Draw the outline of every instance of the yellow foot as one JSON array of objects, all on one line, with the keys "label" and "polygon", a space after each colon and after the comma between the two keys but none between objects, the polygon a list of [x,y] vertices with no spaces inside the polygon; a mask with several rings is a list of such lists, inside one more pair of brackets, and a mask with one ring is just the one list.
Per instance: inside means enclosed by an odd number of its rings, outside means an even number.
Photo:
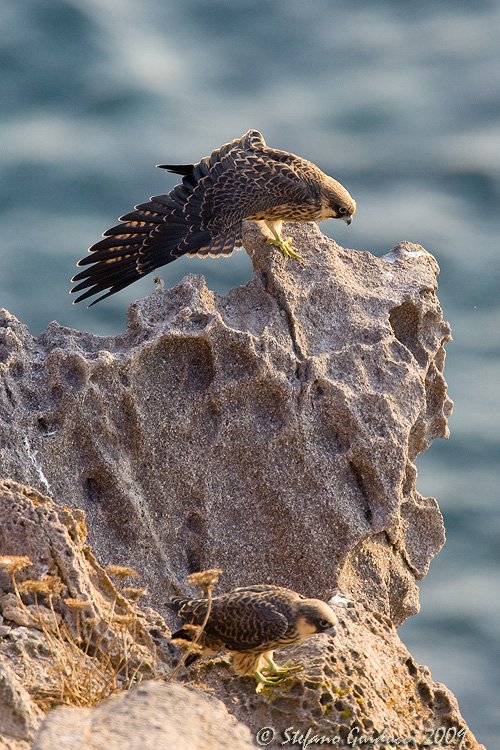
[{"label": "yellow foot", "polygon": [[302,260],[301,256],[293,251],[288,243],[289,243],[293,240],[290,237],[285,240],[278,236],[271,238],[266,238],[266,242],[274,245],[278,247],[282,252],[285,258],[291,257],[298,260]]},{"label": "yellow foot", "polygon": [[269,676],[265,676],[260,670],[256,670],[253,676],[254,676],[257,682],[256,691],[259,694],[266,686],[272,687],[277,685],[284,680],[284,676],[274,676],[276,677]]},{"label": "yellow foot", "polygon": [[268,678],[281,675],[285,676],[291,674],[296,673],[303,670],[303,666],[299,665],[294,665],[291,660],[287,660],[281,667],[277,665],[271,657],[263,657],[269,666],[262,668],[262,672]]}]

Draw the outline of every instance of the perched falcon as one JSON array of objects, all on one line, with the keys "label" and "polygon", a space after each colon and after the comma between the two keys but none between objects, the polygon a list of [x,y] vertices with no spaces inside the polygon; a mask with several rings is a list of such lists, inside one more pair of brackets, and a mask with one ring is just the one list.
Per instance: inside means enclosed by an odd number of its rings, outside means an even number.
[{"label": "perched falcon", "polygon": [[[209,656],[225,650],[232,654],[234,671],[240,675],[250,675],[256,678],[258,691],[265,685],[273,685],[289,673],[300,670],[302,667],[292,667],[288,661],[283,667],[278,667],[272,659],[274,649],[302,641],[317,633],[335,635],[336,618],[330,606],[318,599],[308,599],[289,589],[271,585],[256,585],[236,588],[225,594],[213,597],[210,615],[200,640],[203,656]],[[207,613],[208,598],[192,599],[173,597],[165,604],[173,610],[188,624],[201,626]],[[187,640],[193,640],[193,630],[186,626],[172,635],[172,639],[180,638]]]},{"label": "perched falcon", "polygon": [[182,256],[230,255],[233,250],[242,248],[242,220],[264,221],[274,236],[266,241],[279,247],[285,257],[300,258],[280,235],[282,221],[319,221],[330,218],[339,218],[349,224],[357,206],[345,188],[310,162],[290,153],[269,148],[258,131],[250,130],[242,138],[224,145],[196,164],[158,165],[162,168],[182,176],[184,180],[169,193],[152,197],[150,201],[136,206],[134,211],[121,217],[122,223],[107,230],[103,239],[90,248],[91,255],[80,260],[77,266],[88,266],[71,280],[79,283],[71,289],[72,293],[84,291],[74,302],[80,301],[104,290],[109,290],[92,302],[90,306],[129,285],[142,276]]}]

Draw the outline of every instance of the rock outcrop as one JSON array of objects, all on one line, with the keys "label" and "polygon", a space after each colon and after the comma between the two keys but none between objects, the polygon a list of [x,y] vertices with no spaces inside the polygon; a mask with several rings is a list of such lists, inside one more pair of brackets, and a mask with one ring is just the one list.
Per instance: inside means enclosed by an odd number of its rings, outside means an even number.
[{"label": "rock outcrop", "polygon": [[168,685],[148,682],[128,692],[117,694],[93,709],[71,708],[60,708],[50,714],[43,726],[33,746],[33,750],[111,750],[215,750],[255,750],[249,729],[234,719],[220,702],[204,695],[200,692],[177,684]]},{"label": "rock outcrop", "polygon": [[263,727],[271,727],[274,735],[273,747],[293,745],[292,739],[307,735],[312,748],[321,745],[321,741],[312,742],[313,737],[336,739],[335,747],[387,747],[382,741],[374,742],[379,736],[386,736],[387,746],[410,748],[446,745],[465,748],[480,748],[461,717],[456,699],[444,685],[434,682],[427,668],[417,665],[401,641],[390,619],[362,604],[350,601],[347,607],[333,604],[339,623],[336,638],[320,635],[280,652],[280,658],[303,664],[304,669],[277,686],[256,694],[250,678],[240,679],[230,672],[226,658],[203,662],[189,670],[188,677],[199,687],[223,701],[237,718],[251,729],[253,735],[257,736]]},{"label": "rock outcrop", "polygon": [[[86,542],[83,512],[73,512],[36,491],[13,482],[0,483],[0,549],[8,554],[0,557],[0,608],[4,615],[0,628],[0,750],[58,750],[110,748],[157,747],[195,748],[228,747],[237,749],[252,746],[248,730],[264,744],[281,744],[299,737],[327,737],[341,748],[384,735],[391,739],[403,739],[435,742],[446,737],[449,745],[482,750],[467,728],[452,694],[443,686],[433,682],[427,668],[417,666],[399,638],[390,619],[364,604],[335,597],[332,602],[339,624],[335,640],[323,635],[277,653],[278,661],[291,658],[304,668],[277,686],[256,695],[254,679],[235,676],[227,657],[202,661],[177,675],[187,685],[142,682],[139,689],[126,689],[143,678],[171,679],[169,633],[159,615],[150,608],[140,607],[130,597],[141,589],[117,588],[97,562]],[[61,703],[79,706],[51,711],[43,722],[43,712]],[[57,625],[39,614],[44,611],[56,615]],[[211,702],[188,688],[189,684],[212,698]],[[87,603],[75,611],[74,601]],[[51,581],[51,588],[33,585]],[[110,570],[116,577],[121,571],[114,566]]]},{"label": "rock outcrop", "polygon": [[[79,648],[87,642],[93,649],[88,659],[110,652],[109,664],[122,688],[124,652],[137,678],[171,675],[169,634],[160,615],[166,595],[188,591],[186,579],[191,572],[209,567],[222,568],[221,591],[240,584],[273,582],[325,600],[337,586],[353,600],[346,608],[336,605],[341,626],[334,642],[320,635],[277,656],[300,660],[305,670],[257,696],[252,680],[233,675],[225,658],[204,662],[181,673],[180,678],[216,698],[254,734],[270,726],[282,744],[289,729],[309,736],[339,737],[338,746],[345,746],[349,733],[372,739],[385,729],[387,736],[437,740],[437,732],[471,750],[480,747],[465,726],[452,695],[415,664],[393,628],[419,609],[417,583],[444,542],[444,526],[436,501],[417,493],[415,459],[437,437],[446,437],[450,405],[443,376],[444,344],[451,337],[436,298],[437,261],[419,246],[401,243],[382,259],[336,246],[313,225],[286,227],[304,261],[285,261],[264,242],[258,225],[248,224],[244,240],[254,259],[255,279],[223,297],[208,290],[202,277],[188,276],[171,291],[158,290],[129,308],[125,334],[103,338],[52,324],[37,338],[4,310],[0,319],[0,475],[10,478],[1,485],[0,555],[28,555],[34,565],[19,572],[19,592],[5,569],[0,578],[3,631],[13,648],[0,648],[0,663],[23,688],[26,712],[10,710],[19,734],[4,741],[29,743],[45,703],[36,686],[56,658],[51,633],[58,628]],[[68,743],[92,724],[107,732],[114,715],[124,716],[124,732],[138,733],[141,695],[151,707],[158,705],[157,691],[166,689],[172,707],[185,686],[148,686],[135,693],[115,696],[93,708],[59,709],[45,722],[34,746],[58,748],[53,739],[69,725]],[[100,564],[132,566],[151,595],[151,608],[141,607],[110,579]],[[37,600],[32,582],[58,578],[57,590]],[[65,599],[84,601],[90,627],[78,620]],[[177,731],[173,712],[157,720],[165,733]]]},{"label": "rock outcrop", "polygon": [[414,458],[438,436],[446,437],[450,406],[443,377],[444,343],[451,336],[435,295],[438,267],[432,256],[418,246],[401,243],[383,258],[340,248],[313,225],[287,227],[304,262],[286,261],[264,243],[258,226],[249,222],[245,240],[253,255],[255,279],[221,297],[208,290],[202,277],[188,276],[171,291],[158,291],[129,307],[127,333],[109,339],[52,325],[35,340],[20,322],[3,312],[1,333],[2,387],[0,399],[1,474],[63,498],[69,506],[86,510],[91,545],[103,563],[133,564],[158,604],[165,594],[184,590],[187,573],[206,567],[222,567],[225,588],[261,580],[291,586],[307,595],[325,597],[336,585],[364,598],[398,624],[418,610],[418,581],[445,540],[442,519],[435,500],[416,492]]}]

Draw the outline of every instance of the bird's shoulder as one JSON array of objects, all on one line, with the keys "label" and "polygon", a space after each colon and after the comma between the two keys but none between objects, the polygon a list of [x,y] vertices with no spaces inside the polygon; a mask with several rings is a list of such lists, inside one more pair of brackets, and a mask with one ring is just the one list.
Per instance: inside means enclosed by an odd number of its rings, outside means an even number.
[{"label": "bird's shoulder", "polygon": [[266,146],[264,150],[265,155],[269,160],[289,169],[298,179],[302,179],[308,182],[314,182],[321,181],[325,176],[321,169],[310,161],[290,152],[270,148]]},{"label": "bird's shoulder", "polygon": [[172,190],[169,200],[173,207],[173,221],[183,221],[201,231],[207,231],[212,239],[244,219],[280,205],[291,204],[315,203],[316,196],[307,182],[302,179],[286,161],[275,160],[270,156],[273,152],[268,149],[258,131],[250,131],[244,137],[221,147],[194,165],[190,174],[185,174],[181,184]]}]

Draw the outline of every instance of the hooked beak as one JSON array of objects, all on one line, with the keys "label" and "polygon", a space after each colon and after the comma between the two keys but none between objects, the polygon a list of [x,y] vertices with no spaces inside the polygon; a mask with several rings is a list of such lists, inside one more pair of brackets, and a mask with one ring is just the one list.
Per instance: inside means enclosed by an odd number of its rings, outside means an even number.
[{"label": "hooked beak", "polygon": [[352,220],[352,215],[347,215],[340,218],[348,225],[350,225]]}]

